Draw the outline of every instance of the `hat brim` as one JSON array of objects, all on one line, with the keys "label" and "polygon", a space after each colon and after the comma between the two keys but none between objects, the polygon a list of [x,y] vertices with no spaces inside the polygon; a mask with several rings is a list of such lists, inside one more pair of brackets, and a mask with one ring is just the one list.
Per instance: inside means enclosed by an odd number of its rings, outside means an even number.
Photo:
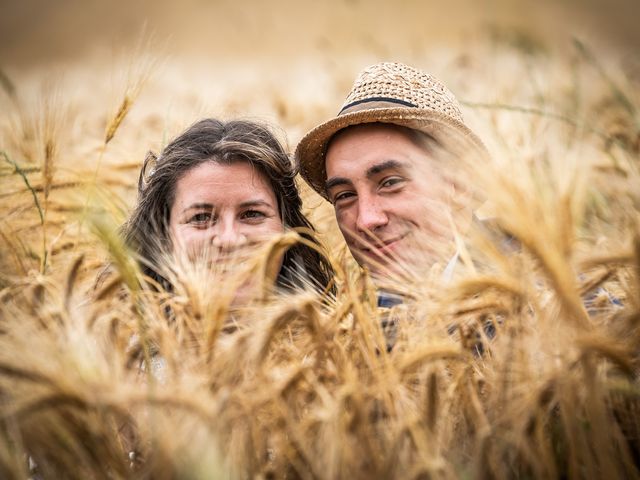
[{"label": "hat brim", "polygon": [[355,125],[371,123],[387,123],[410,128],[424,132],[431,136],[449,151],[454,150],[456,154],[474,153],[483,156],[489,156],[486,148],[480,139],[467,126],[445,114],[425,109],[405,107],[393,107],[389,108],[377,108],[358,111],[340,115],[314,128],[303,137],[296,148],[294,156],[301,175],[313,189],[323,197],[328,200],[325,187],[326,176],[325,157],[328,144],[332,137],[342,129]]}]

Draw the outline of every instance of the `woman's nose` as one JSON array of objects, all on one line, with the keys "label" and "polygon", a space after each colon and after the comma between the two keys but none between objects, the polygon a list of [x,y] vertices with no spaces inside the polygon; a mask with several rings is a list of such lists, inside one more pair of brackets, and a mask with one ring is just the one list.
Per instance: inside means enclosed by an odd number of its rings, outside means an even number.
[{"label": "woman's nose", "polygon": [[246,243],[247,238],[233,219],[226,219],[228,220],[221,219],[214,229],[212,244],[214,246],[221,250],[232,250]]}]

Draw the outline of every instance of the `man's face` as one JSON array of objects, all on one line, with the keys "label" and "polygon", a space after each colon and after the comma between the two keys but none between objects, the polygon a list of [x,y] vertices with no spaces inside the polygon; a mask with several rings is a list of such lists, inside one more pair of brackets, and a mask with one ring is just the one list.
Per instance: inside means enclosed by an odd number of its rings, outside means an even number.
[{"label": "man's face", "polygon": [[331,140],[326,156],[326,191],[335,208],[338,225],[355,259],[362,265],[366,265],[375,274],[401,271],[403,266],[429,267],[438,255],[451,246],[452,233],[451,224],[452,219],[451,204],[453,184],[440,173],[428,149],[416,143],[409,130],[386,124],[365,124],[342,130]]}]

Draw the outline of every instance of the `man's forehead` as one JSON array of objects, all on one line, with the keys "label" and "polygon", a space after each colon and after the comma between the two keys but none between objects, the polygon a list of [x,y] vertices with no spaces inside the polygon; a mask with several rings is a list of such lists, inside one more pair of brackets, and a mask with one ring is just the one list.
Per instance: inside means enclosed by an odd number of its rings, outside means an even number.
[{"label": "man's forehead", "polygon": [[411,129],[389,124],[374,123],[350,127],[339,132],[332,140],[329,146],[325,160],[326,178],[336,175],[352,174],[363,175],[385,169],[398,168],[407,169],[427,163],[429,152],[412,138]]}]

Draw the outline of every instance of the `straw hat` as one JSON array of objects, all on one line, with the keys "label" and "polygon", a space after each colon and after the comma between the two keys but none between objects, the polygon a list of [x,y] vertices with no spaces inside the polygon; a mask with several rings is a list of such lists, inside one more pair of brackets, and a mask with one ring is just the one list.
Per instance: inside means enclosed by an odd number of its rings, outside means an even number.
[{"label": "straw hat", "polygon": [[295,159],[302,176],[320,195],[327,198],[324,186],[326,178],[325,157],[327,146],[332,136],[340,130],[353,125],[377,122],[396,124],[425,132],[435,138],[446,151],[455,155],[461,155],[474,152],[483,156],[489,155],[481,140],[464,124],[459,104],[454,95],[439,81],[432,76],[412,67],[398,63],[379,63],[365,69],[357,78],[338,115],[313,129],[302,138],[295,151]]}]

